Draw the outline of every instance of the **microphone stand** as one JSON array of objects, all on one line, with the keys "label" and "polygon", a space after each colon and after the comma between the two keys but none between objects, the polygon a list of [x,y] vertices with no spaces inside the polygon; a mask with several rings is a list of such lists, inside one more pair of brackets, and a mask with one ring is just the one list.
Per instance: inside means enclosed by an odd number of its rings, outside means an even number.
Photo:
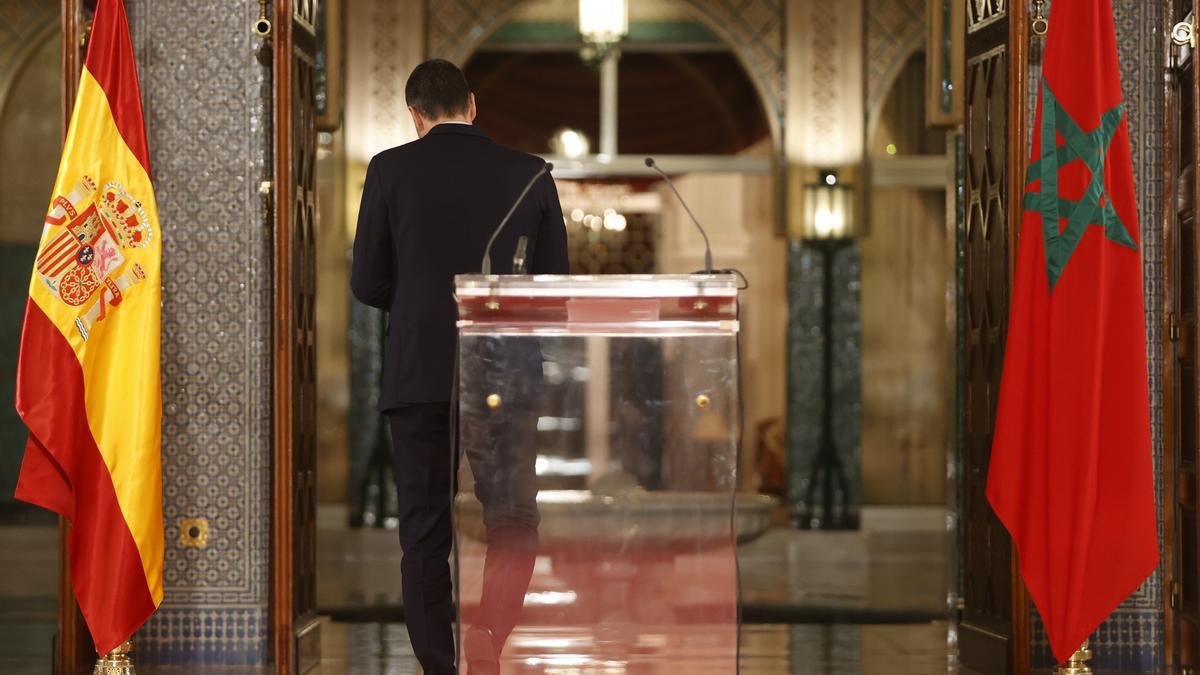
[{"label": "microphone stand", "polygon": [[495,241],[516,210],[541,176],[553,171],[553,163],[545,162],[540,169],[529,181],[500,223],[493,232],[485,248],[481,265],[481,274],[486,275],[491,275],[491,264],[490,251]]},{"label": "microphone stand", "polygon": [[656,171],[672,191],[699,231],[705,242],[705,266],[704,273],[710,276],[713,272],[712,253],[709,238],[701,225],[666,173],[659,168],[652,157],[646,157],[644,161],[646,166]]}]

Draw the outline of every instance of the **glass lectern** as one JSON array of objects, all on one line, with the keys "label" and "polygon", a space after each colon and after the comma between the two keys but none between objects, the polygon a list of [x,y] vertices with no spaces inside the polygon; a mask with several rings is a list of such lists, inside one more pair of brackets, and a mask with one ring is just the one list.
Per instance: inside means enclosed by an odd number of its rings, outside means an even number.
[{"label": "glass lectern", "polygon": [[461,673],[497,659],[502,673],[734,673],[737,666],[737,579],[734,507],[739,429],[737,281],[732,275],[576,277],[460,276],[456,281],[459,322],[458,482],[455,500],[456,582]]}]

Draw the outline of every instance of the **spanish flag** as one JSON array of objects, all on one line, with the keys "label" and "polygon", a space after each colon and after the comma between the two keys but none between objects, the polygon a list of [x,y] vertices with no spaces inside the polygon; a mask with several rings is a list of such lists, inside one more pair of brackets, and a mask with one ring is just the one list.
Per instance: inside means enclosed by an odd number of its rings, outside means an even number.
[{"label": "spanish flag", "polygon": [[161,234],[151,181],[140,94],[126,16],[121,0],[99,0],[71,122],[30,283],[17,372],[16,407],[30,433],[15,497],[54,511],[70,520],[69,559],[71,582],[99,654],[105,654],[135,633],[161,603],[164,541],[161,498],[160,282]]}]

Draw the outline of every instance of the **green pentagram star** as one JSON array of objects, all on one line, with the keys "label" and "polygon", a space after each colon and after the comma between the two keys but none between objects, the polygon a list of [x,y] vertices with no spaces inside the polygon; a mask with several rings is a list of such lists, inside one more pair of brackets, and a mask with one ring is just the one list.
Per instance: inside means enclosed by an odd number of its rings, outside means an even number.
[{"label": "green pentagram star", "polygon": [[[1099,127],[1086,133],[1058,102],[1047,84],[1043,82],[1041,138],[1041,157],[1029,164],[1025,185],[1041,180],[1040,190],[1027,192],[1024,199],[1024,209],[1041,213],[1042,218],[1048,281],[1051,292],[1089,225],[1104,227],[1106,239],[1137,251],[1137,246],[1128,229],[1113,208],[1104,185],[1104,166],[1109,148],[1123,115],[1123,103],[1103,113]],[[1058,170],[1076,159],[1083,161],[1090,171],[1092,178],[1085,193],[1078,202],[1059,196]],[[1060,233],[1059,224],[1063,213],[1068,219],[1066,228]],[[1065,145],[1057,147],[1056,132],[1064,137]]]}]

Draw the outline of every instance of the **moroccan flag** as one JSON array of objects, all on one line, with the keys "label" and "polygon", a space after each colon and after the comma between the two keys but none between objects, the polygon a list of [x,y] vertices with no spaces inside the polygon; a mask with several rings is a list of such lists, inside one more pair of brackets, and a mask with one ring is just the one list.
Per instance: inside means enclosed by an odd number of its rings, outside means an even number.
[{"label": "moroccan flag", "polygon": [[69,561],[72,585],[99,653],[106,653],[136,632],[161,602],[164,541],[161,501],[160,280],[161,237],[149,166],[140,95],[126,17],[121,0],[99,0],[87,55],[30,285],[17,371],[16,407],[30,433],[15,497],[55,511],[70,520]]},{"label": "moroccan flag", "polygon": [[1140,236],[1126,116],[1121,87],[1111,0],[1056,0],[1044,52],[1044,70],[1028,172],[1004,368],[987,489],[990,503],[1015,540],[1023,578],[1044,622],[1055,657],[1063,663],[1098,626],[1156,568],[1158,555],[1152,470]]}]

